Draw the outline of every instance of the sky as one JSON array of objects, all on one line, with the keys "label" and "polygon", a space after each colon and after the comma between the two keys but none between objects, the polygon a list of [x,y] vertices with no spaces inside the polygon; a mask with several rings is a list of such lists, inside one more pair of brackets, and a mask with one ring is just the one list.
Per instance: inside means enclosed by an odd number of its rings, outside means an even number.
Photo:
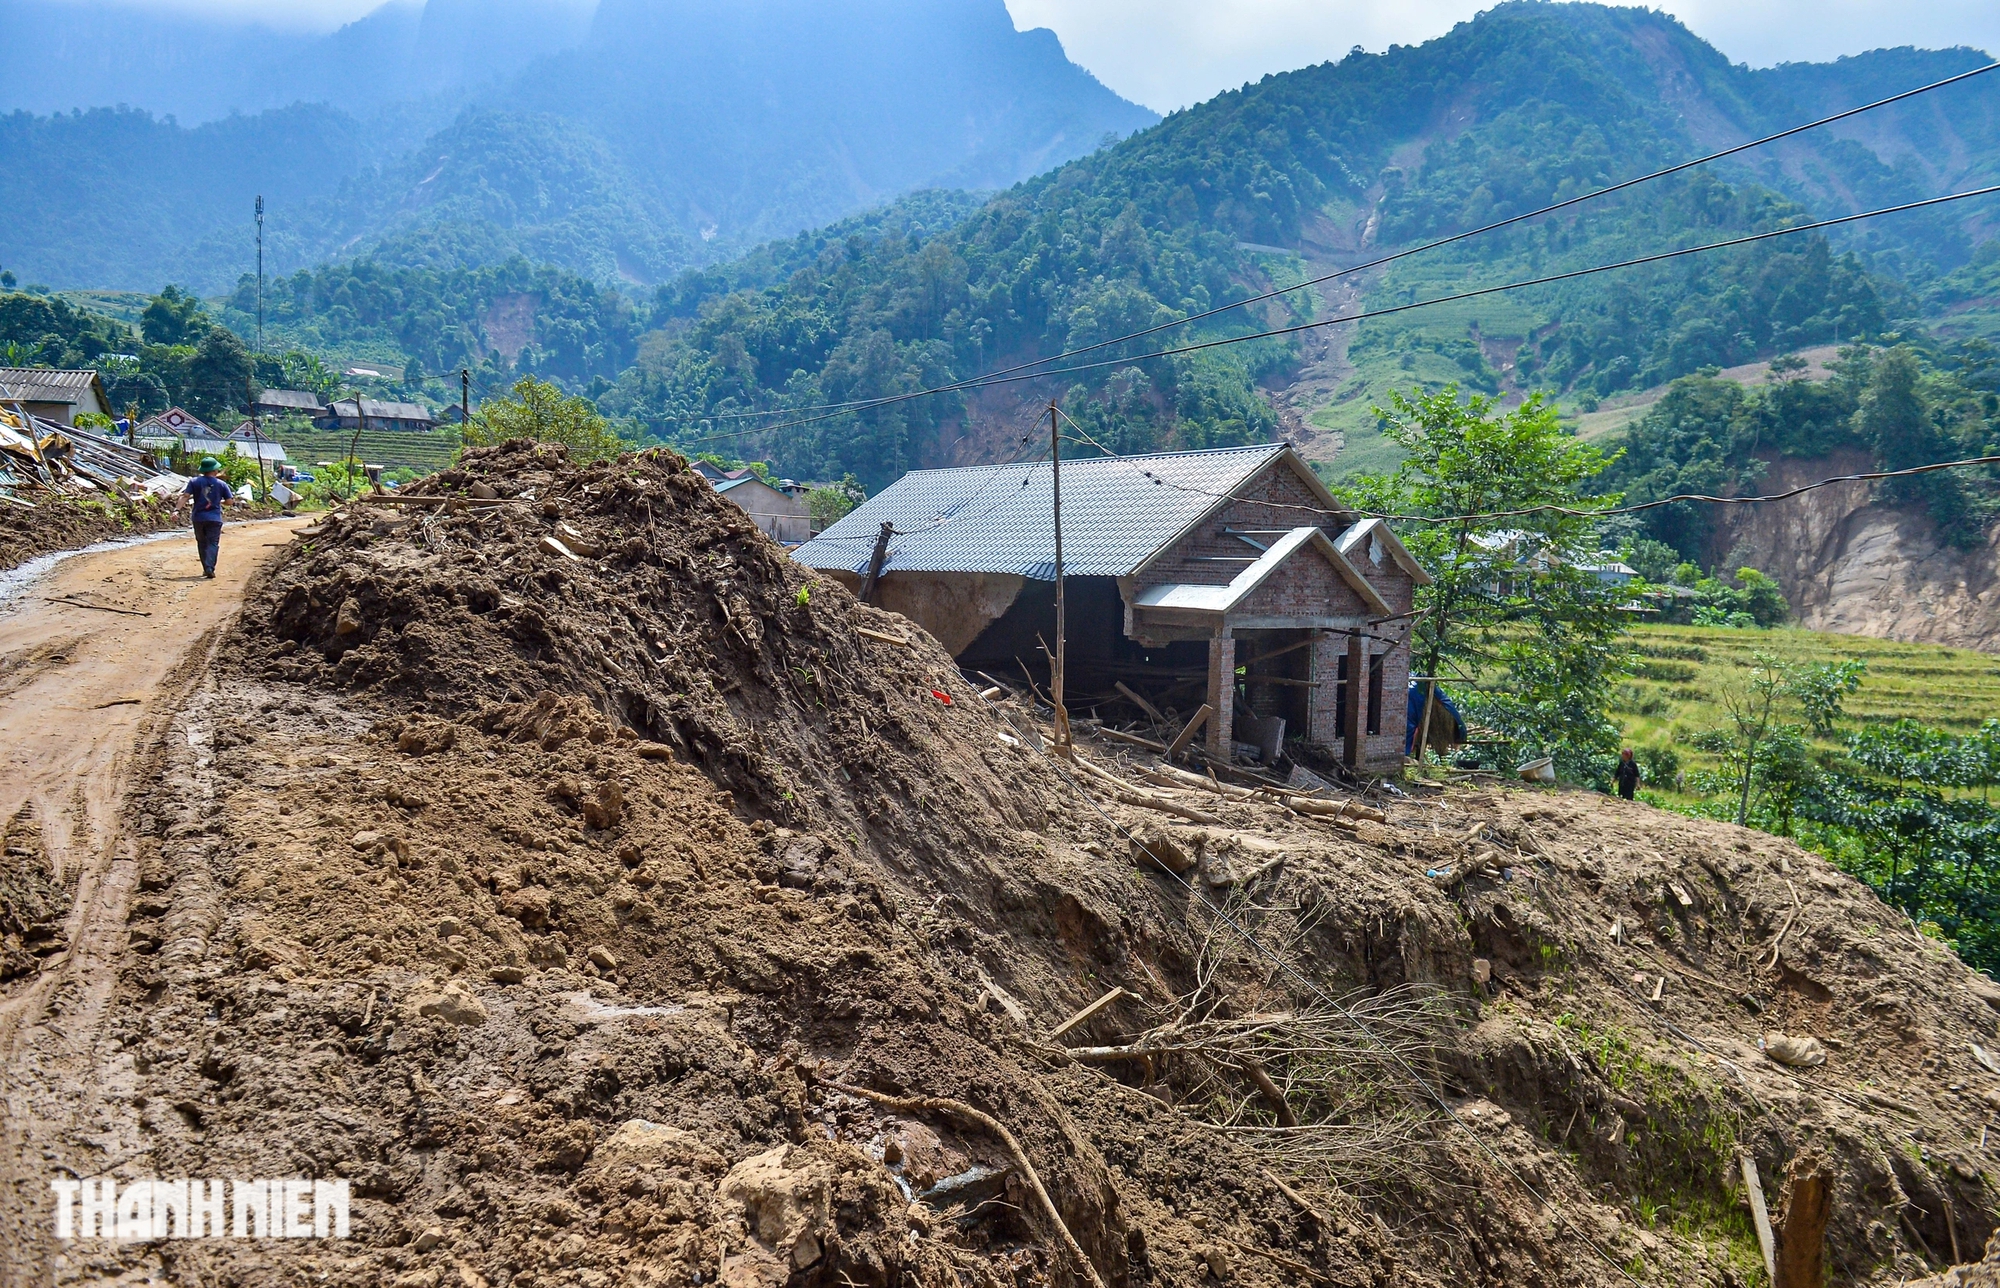
[{"label": "sky", "polygon": [[[1263,76],[1341,57],[1357,44],[1371,52],[1428,40],[1491,5],[1489,0],[1092,0],[1005,0],[1019,28],[1049,27],[1059,34],[1071,58],[1124,96],[1166,113]],[[1761,67],[1784,61],[1820,61],[1884,46],[1944,47],[1963,44],[2000,52],[2000,0],[1655,0],[1733,60]],[[131,0],[143,6],[208,13],[264,23],[330,28],[376,8],[379,0]]]}]

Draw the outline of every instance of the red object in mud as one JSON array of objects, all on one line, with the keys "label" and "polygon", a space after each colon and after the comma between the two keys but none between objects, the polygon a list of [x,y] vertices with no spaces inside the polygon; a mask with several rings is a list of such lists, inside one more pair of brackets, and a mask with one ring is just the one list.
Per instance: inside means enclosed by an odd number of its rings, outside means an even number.
[{"label": "red object in mud", "polygon": [[933,688],[930,693],[943,705],[949,706],[953,705],[953,700],[947,693]]}]

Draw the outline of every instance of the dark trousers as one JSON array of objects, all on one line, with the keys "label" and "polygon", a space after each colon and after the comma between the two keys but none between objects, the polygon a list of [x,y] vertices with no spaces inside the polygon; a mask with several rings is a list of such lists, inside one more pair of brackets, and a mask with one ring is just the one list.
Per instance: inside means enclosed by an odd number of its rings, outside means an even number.
[{"label": "dark trousers", "polygon": [[219,521],[195,520],[193,526],[200,558],[205,573],[211,575],[215,572],[223,523]]},{"label": "dark trousers", "polygon": [[1616,783],[1618,795],[1627,800],[1634,800],[1637,783],[1636,780],[1621,778]]}]

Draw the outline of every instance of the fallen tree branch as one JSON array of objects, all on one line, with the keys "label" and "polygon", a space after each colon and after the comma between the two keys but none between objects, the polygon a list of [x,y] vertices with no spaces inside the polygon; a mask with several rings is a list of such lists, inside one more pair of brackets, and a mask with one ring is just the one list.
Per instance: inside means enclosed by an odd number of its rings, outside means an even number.
[{"label": "fallen tree branch", "polygon": [[990,1132],[1007,1147],[1059,1233],[1066,1248],[1093,1288],[1105,1288],[1103,1280],[1072,1234],[1034,1168],[1023,1146],[1010,1130],[998,1120],[964,1102],[946,1098],[895,1096],[822,1078],[824,1085],[841,1092],[904,1112],[928,1112],[948,1114]]},{"label": "fallen tree branch", "polygon": [[1796,887],[1791,881],[1787,880],[1786,883],[1793,899],[1794,907],[1772,944],[1770,961],[1765,965],[1775,967],[1778,960],[1780,946],[1785,936],[1793,926],[1802,910],[1802,906]]}]

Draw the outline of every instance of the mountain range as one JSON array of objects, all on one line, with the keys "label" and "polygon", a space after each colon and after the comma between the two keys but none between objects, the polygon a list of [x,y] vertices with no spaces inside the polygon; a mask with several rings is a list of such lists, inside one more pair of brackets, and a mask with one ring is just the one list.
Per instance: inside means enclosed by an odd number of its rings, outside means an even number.
[{"label": "mountain range", "polygon": [[1000,189],[1155,122],[1069,61],[1051,31],[1016,31],[1001,0],[755,0],[723,9],[682,0],[438,0],[386,7],[334,33],[319,36],[99,3],[21,0],[0,10],[0,40],[39,51],[31,69],[0,82],[0,165],[38,177],[34,199],[0,208],[0,259],[21,278],[60,288],[154,289],[168,279],[214,294],[254,265],[253,199],[267,198],[266,267],[279,273],[390,244],[425,263],[491,264],[517,254],[604,281],[646,284],[929,186]]}]

